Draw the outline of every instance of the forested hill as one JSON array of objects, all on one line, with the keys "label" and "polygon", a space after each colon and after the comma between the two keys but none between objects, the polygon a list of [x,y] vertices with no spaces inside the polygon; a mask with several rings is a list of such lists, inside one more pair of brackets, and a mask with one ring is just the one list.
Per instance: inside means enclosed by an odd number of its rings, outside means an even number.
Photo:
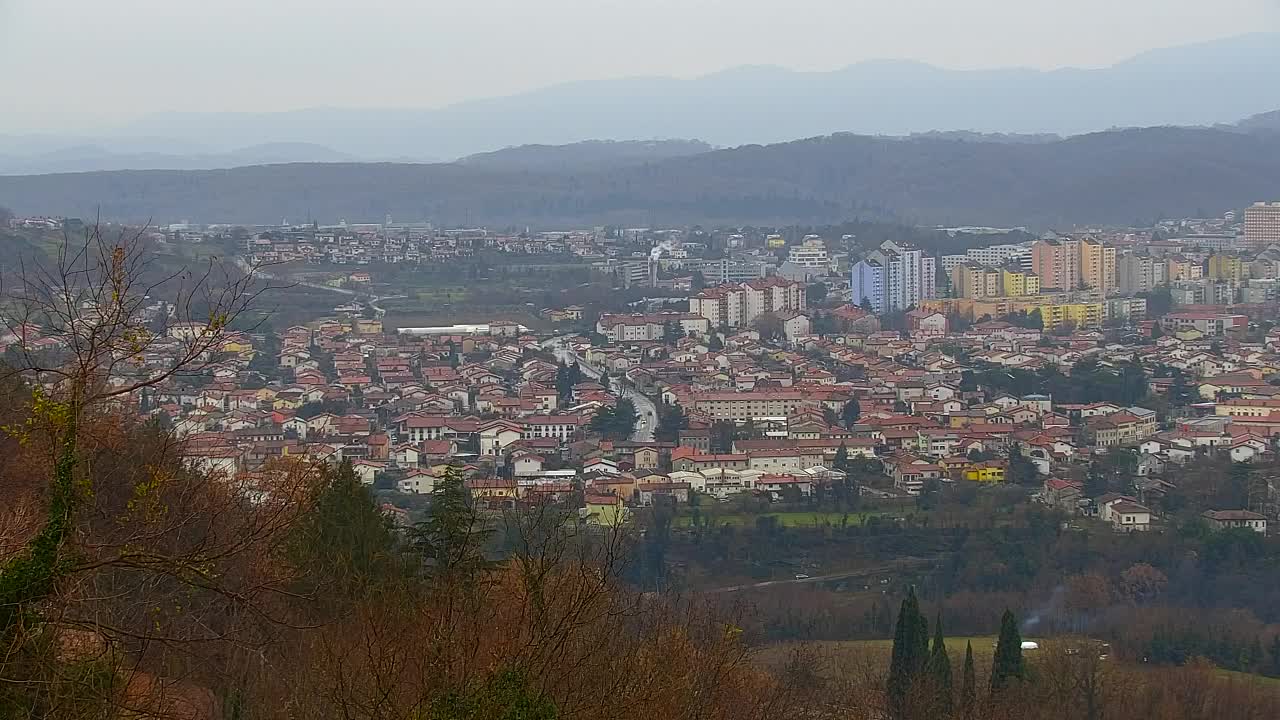
[{"label": "forested hill", "polygon": [[696,140],[656,140],[652,141],[587,141],[563,145],[524,145],[465,157],[456,162],[472,167],[501,171],[569,172],[588,170],[597,170],[701,154],[712,150],[712,145]]},{"label": "forested hill", "polygon": [[460,164],[290,164],[207,171],[127,171],[0,178],[0,204],[23,214],[76,214],[122,220],[270,223],[282,220],[380,220],[388,214],[400,220],[429,219],[440,224],[565,226],[604,223],[829,223],[854,217],[891,219],[928,224],[998,224],[1064,228],[1079,224],[1129,224],[1164,217],[1215,214],[1280,194],[1280,134],[1235,132],[1219,129],[1149,128],[1090,134],[1052,142],[1017,144],[941,138],[894,139],[851,135],[828,136],[766,146],[747,146],[639,164],[569,172],[488,169]]}]

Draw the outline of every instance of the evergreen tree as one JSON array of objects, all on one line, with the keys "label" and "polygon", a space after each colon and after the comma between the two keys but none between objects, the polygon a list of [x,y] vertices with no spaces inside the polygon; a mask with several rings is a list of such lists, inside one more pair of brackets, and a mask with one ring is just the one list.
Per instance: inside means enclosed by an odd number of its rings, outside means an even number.
[{"label": "evergreen tree", "polygon": [[312,510],[290,537],[290,551],[312,591],[324,588],[324,593],[315,593],[329,600],[355,599],[373,585],[399,577],[404,566],[391,524],[379,510],[370,491],[356,476],[348,458],[336,469],[327,469]]},{"label": "evergreen tree", "polygon": [[410,533],[412,545],[423,557],[425,569],[429,576],[447,581],[468,584],[474,581],[491,564],[484,556],[482,547],[488,533],[471,504],[461,469],[450,466],[437,483],[431,497],[431,504],[425,519],[414,527]]},{"label": "evergreen tree", "polygon": [[1001,628],[993,661],[991,680],[991,689],[994,694],[1006,689],[1014,680],[1025,680],[1025,668],[1022,652],[1022,641],[1015,617],[1009,609],[1003,613]]},{"label": "evergreen tree", "polygon": [[974,720],[976,713],[977,698],[976,693],[976,675],[971,641],[966,643],[966,653],[962,673],[962,684],[960,696],[960,720]]},{"label": "evergreen tree", "polygon": [[890,715],[894,719],[905,717],[908,696],[912,686],[922,673],[928,658],[928,642],[927,623],[920,611],[914,588],[912,586],[902,603],[896,625],[887,685]]},{"label": "evergreen tree", "polygon": [[838,448],[834,458],[833,465],[834,469],[840,470],[842,472],[846,472],[848,468],[848,450],[846,444],[842,441]]},{"label": "evergreen tree", "polygon": [[841,414],[841,420],[846,428],[851,428],[857,422],[861,415],[861,409],[857,398],[849,400],[843,407]]},{"label": "evergreen tree", "polygon": [[928,674],[932,678],[938,701],[936,706],[943,716],[950,716],[953,708],[952,685],[952,669],[942,630],[940,612],[935,622],[935,628],[932,646],[930,650],[928,665]]}]

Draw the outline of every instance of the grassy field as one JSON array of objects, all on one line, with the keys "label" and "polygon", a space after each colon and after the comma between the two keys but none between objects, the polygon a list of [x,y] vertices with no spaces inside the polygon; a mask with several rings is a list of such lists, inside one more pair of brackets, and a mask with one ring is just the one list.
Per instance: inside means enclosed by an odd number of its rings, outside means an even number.
[{"label": "grassy field", "polygon": [[[703,516],[714,526],[732,525],[737,526],[754,526],[760,518],[767,517],[775,518],[776,522],[783,527],[820,527],[826,525],[839,527],[843,522],[849,525],[860,525],[865,523],[869,517],[884,516],[886,513],[870,512],[838,513],[833,512],[799,511],[755,514],[751,513],[709,513]],[[676,525],[682,527],[692,526],[692,517],[686,514],[677,518]]]},{"label": "grassy field", "polygon": [[[851,667],[859,666],[875,668],[882,666],[887,670],[892,650],[892,639],[877,640],[837,641],[821,641],[801,643],[777,643],[760,649],[756,656],[756,661],[766,668],[781,668],[796,650],[802,650],[814,653],[823,674],[833,678]],[[975,636],[971,637],[946,637],[946,646],[956,672],[962,667],[967,643],[972,642],[976,673],[981,677],[988,673],[994,654],[995,636]]]}]

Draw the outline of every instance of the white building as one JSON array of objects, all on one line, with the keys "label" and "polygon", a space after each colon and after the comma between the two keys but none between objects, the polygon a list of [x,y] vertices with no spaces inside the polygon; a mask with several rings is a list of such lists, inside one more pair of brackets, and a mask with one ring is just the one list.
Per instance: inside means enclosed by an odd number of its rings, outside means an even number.
[{"label": "white building", "polygon": [[824,274],[834,269],[825,243],[821,238],[815,237],[805,238],[803,243],[790,248],[788,256],[788,262],[811,271]]}]

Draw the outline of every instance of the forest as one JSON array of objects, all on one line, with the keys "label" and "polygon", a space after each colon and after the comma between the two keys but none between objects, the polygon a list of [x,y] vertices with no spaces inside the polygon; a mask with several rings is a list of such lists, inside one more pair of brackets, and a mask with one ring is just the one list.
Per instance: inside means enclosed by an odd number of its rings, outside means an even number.
[{"label": "forest", "polygon": [[265,165],[213,171],[131,171],[0,177],[0,202],[21,214],[70,214],[122,221],[278,222],[281,217],[374,220],[389,215],[407,220],[429,220],[443,226],[466,224],[537,226],[721,224],[826,224],[861,218],[922,224],[1027,226],[1039,230],[1097,223],[1145,226],[1160,218],[1214,216],[1266,195],[1280,182],[1280,135],[1197,128],[1147,128],[1094,133],[1046,143],[1014,144],[938,137],[892,138],[838,134],[764,146],[751,145],[688,156],[578,170],[530,170],[462,164],[341,163]]}]

